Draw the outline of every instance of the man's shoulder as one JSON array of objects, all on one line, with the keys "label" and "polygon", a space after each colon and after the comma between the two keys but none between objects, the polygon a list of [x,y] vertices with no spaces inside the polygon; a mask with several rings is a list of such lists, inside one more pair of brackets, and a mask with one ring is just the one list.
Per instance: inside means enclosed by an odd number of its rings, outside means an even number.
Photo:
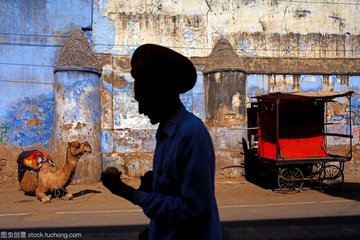
[{"label": "man's shoulder", "polygon": [[205,130],[206,128],[206,127],[203,121],[198,117],[191,112],[187,111],[183,116],[182,121],[180,121],[180,128],[185,131],[188,130],[188,131],[199,130]]}]

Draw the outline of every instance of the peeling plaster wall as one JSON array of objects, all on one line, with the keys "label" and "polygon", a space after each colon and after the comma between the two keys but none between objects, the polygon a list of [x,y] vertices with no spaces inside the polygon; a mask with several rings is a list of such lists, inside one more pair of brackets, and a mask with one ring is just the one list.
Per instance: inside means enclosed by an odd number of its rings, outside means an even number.
[{"label": "peeling plaster wall", "polygon": [[341,57],[348,58],[359,57],[360,51],[359,43],[360,41],[360,37],[358,32],[353,34],[349,33],[327,33],[311,32],[307,33],[291,32],[282,34],[270,32],[236,32],[227,34],[226,35],[233,44],[239,55],[244,56],[280,57],[295,57],[318,58],[336,58]]},{"label": "peeling plaster wall", "polygon": [[[312,47],[316,49],[316,40],[325,35],[329,35],[331,39],[336,33],[347,40],[346,45],[351,45],[352,38],[360,33],[360,28],[357,23],[360,19],[358,12],[360,8],[359,2],[355,0],[327,1],[319,0],[311,1],[263,0],[238,1],[190,0],[186,1],[164,0],[160,1],[150,0],[145,1],[105,0],[97,0],[93,7],[96,11],[94,18],[94,25],[100,25],[102,28],[94,28],[95,43],[95,47],[103,52],[105,47],[110,52],[118,54],[129,54],[140,44],[147,42],[160,43],[174,48],[188,55],[197,56],[208,56],[216,42],[221,36],[234,36],[237,40],[240,35],[250,35],[237,43],[233,41],[235,48],[251,50],[252,42],[256,41],[258,46],[252,51],[267,51],[261,54],[276,56],[283,49],[281,45],[286,46],[294,42],[295,46],[287,49],[292,55],[303,49],[308,57],[310,49],[306,49],[306,40],[298,39],[297,34],[304,35],[315,43]],[[277,41],[287,34],[293,34],[289,41]],[[343,43],[329,40],[331,46]],[[332,49],[321,49],[325,51]]]},{"label": "peeling plaster wall", "polygon": [[359,9],[359,4],[357,0],[322,1],[324,0],[304,1],[276,0],[259,0],[237,1],[236,0],[224,1],[208,0],[209,12],[208,11],[209,25],[213,28],[208,32],[220,34],[230,32],[267,32],[284,34],[291,32],[306,34],[311,33],[340,33],[340,34],[348,32],[352,34],[357,34],[360,29],[352,20],[358,21],[360,16],[356,13]]},{"label": "peeling plaster wall", "polygon": [[[52,132],[54,65],[56,58],[68,31],[70,26],[78,26],[87,28],[91,27],[91,1],[79,0],[67,0],[60,3],[49,1],[25,1],[15,0],[13,1],[2,1],[0,5],[0,93],[1,97],[0,106],[0,123],[10,125],[8,144],[13,144],[24,147],[30,146],[34,144],[43,144],[48,147]],[[79,6],[76,10],[73,5]]]},{"label": "peeling plaster wall", "polygon": [[[103,161],[103,167],[116,166],[127,175],[132,177],[141,175],[152,168],[152,154],[156,145],[155,137],[157,126],[151,125],[147,117],[138,114],[138,107],[137,103],[134,99],[133,92],[134,79],[130,76],[128,63],[129,58],[125,56],[111,56],[107,55],[102,55],[102,59],[104,68],[101,80],[101,107],[102,111],[101,130],[101,149]],[[200,72],[198,81],[192,90],[179,96],[187,109],[193,112],[202,119],[205,119],[204,102],[204,86],[202,74]]]},{"label": "peeling plaster wall", "polygon": [[73,182],[92,183],[96,182],[100,178],[102,167],[101,158],[99,154],[100,148],[100,103],[99,78],[98,74],[82,71],[79,67],[79,71],[57,71],[55,74],[55,103],[54,110],[55,114],[54,131],[54,146],[55,151],[54,156],[58,161],[59,166],[63,166],[65,159],[64,154],[67,150],[68,142],[76,140],[82,142],[88,141],[92,148],[92,153],[84,155],[79,162],[74,177]]},{"label": "peeling plaster wall", "polygon": [[[53,133],[54,105],[54,63],[71,27],[83,28],[92,48],[102,62],[103,71],[100,81],[101,115],[101,152],[104,167],[112,165],[117,166],[130,176],[136,176],[151,168],[156,126],[152,126],[145,117],[137,114],[137,104],[133,99],[133,80],[129,74],[131,53],[140,45],[149,42],[165,45],[191,58],[205,58],[209,56],[218,40],[223,37],[229,41],[239,57],[258,57],[256,69],[270,69],[271,75],[260,71],[248,73],[246,79],[246,104],[251,103],[251,97],[258,93],[278,91],[311,91],[326,90],[333,91],[354,90],[359,92],[359,74],[339,75],[335,72],[315,75],[291,72],[278,74],[276,62],[266,66],[261,58],[311,58],[358,59],[360,55],[360,32],[359,19],[360,3],[356,0],[329,1],[325,0],[300,1],[280,0],[215,0],[189,0],[185,1],[169,0],[89,0],[37,1],[5,0],[0,3],[0,117],[1,145],[6,154],[11,149],[44,147],[49,150]],[[211,130],[219,162],[218,167],[241,164],[241,140],[243,129],[218,126]],[[180,96],[186,107],[206,122],[204,75],[201,71],[205,66],[201,62],[196,62],[199,77],[196,86],[189,92]],[[359,108],[360,103],[359,94],[352,99],[352,120],[343,118],[345,108],[333,116],[332,121],[339,121],[345,130],[349,120],[353,123],[354,143],[360,143]],[[15,171],[14,156],[0,161],[0,182],[4,171],[10,171],[6,179]],[[238,175],[241,169],[235,168],[225,174]],[[286,70],[290,61],[283,59],[281,68]],[[338,70],[347,66],[334,65]],[[334,145],[339,140],[333,139]]]},{"label": "peeling plaster wall", "polygon": [[[156,126],[150,125],[146,118],[137,114],[137,104],[133,99],[129,62],[134,49],[144,43],[155,43],[167,46],[189,57],[208,57],[217,41],[222,37],[228,39],[239,57],[298,58],[360,58],[360,29],[358,24],[360,4],[356,1],[314,1],[260,0],[234,1],[192,0],[186,1],[164,0],[129,1],[121,0],[96,0],[94,4],[94,49],[103,60],[103,65],[106,70],[102,77],[102,149],[104,157],[104,166],[115,165],[126,170],[139,165],[139,173],[151,167],[146,163],[142,169],[140,161],[151,162],[151,154],[155,145],[154,138]],[[358,76],[350,76],[348,85],[340,81],[344,76],[331,75],[277,74],[264,74],[260,72],[248,74],[246,80],[246,103],[250,104],[252,96],[258,93],[278,91],[310,91],[329,90],[333,91],[352,90],[358,91]],[[222,127],[218,126],[210,129],[214,141],[220,168],[225,165],[240,165],[242,160],[240,155],[242,131],[237,128]],[[204,79],[201,71],[204,67],[201,62],[197,62],[198,76],[197,86],[189,93],[183,94],[182,99],[186,106],[202,119],[206,120],[206,105]],[[146,136],[136,140],[136,132],[142,132]],[[238,175],[241,170],[235,169],[228,175]],[[353,102],[355,108],[360,104],[356,96]],[[357,129],[355,117],[355,138],[359,139]]]},{"label": "peeling plaster wall", "polygon": [[70,28],[75,27],[90,29],[92,25],[92,0],[36,1],[14,0],[2,0],[0,6],[0,123],[1,145],[0,182],[17,182],[17,169],[16,158],[22,149],[31,149],[35,148],[51,152],[51,140],[53,133],[54,111],[54,67],[57,56]]}]

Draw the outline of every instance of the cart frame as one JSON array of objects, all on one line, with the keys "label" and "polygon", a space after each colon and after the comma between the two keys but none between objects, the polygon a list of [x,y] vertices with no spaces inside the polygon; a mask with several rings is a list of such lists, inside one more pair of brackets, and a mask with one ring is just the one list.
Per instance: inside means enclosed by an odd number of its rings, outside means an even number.
[{"label": "cart frame", "polygon": [[[257,125],[258,143],[254,142],[254,131],[250,129],[248,133],[249,145],[243,138],[243,147],[245,154],[245,176],[247,171],[253,173],[255,168],[263,168],[263,171],[270,171],[276,174],[277,185],[277,189],[283,192],[298,192],[303,189],[304,182],[316,183],[316,185],[322,188],[329,188],[340,187],[344,180],[344,163],[352,159],[352,139],[351,106],[351,98],[354,91],[345,91],[347,92],[327,93],[286,93],[278,92],[266,94],[255,97],[257,100],[257,106],[251,106],[257,108]],[[302,150],[299,143],[299,149],[295,149],[297,147],[296,141],[287,147],[285,142],[281,143],[283,133],[286,130],[281,131],[281,121],[284,125],[284,117],[281,117],[282,106],[286,104],[295,104],[294,107],[305,103],[314,105],[319,104],[315,109],[319,117],[323,115],[321,130],[317,129],[319,137],[322,142],[323,153],[311,154],[307,155],[301,152]],[[349,134],[339,133],[331,133],[327,132],[328,119],[327,112],[327,104],[335,100],[335,98],[346,97],[348,101]],[[327,136],[331,136],[341,138],[347,138],[349,150],[345,155],[330,154],[327,145]],[[270,107],[272,112],[271,128],[266,128],[262,122],[266,120],[265,115],[259,114],[260,110],[269,112]],[[286,147],[290,150],[287,157],[281,150]],[[297,151],[299,151],[298,155],[291,153],[290,146]],[[267,136],[272,139],[272,143],[268,142],[269,140],[262,137],[262,135]],[[253,127],[255,123],[248,123],[249,129]],[[303,135],[303,131],[293,133]],[[303,147],[305,152],[308,150]],[[259,161],[255,164],[253,161]],[[273,138],[275,134],[275,141]]]}]

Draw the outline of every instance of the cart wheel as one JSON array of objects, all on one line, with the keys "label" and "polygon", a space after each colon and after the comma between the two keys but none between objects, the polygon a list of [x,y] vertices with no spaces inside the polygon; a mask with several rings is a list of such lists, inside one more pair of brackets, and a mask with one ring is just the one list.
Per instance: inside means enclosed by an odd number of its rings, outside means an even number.
[{"label": "cart wheel", "polygon": [[311,177],[316,180],[316,179],[320,179],[318,178],[322,177],[322,173],[324,169],[324,164],[319,162],[312,165]]},{"label": "cart wheel", "polygon": [[322,183],[322,187],[340,188],[342,185],[344,181],[344,176],[343,171],[341,168],[341,167],[334,165],[326,165],[324,169],[324,176],[321,183]]},{"label": "cart wheel", "polygon": [[317,184],[315,185],[321,184],[321,182],[324,177],[324,170],[325,164],[323,163],[317,162],[312,165],[311,172],[309,179],[311,184]]},{"label": "cart wheel", "polygon": [[292,193],[298,192],[302,189],[304,182],[304,176],[301,170],[297,168],[284,168],[279,171],[278,178],[278,186],[281,191],[286,192]]}]

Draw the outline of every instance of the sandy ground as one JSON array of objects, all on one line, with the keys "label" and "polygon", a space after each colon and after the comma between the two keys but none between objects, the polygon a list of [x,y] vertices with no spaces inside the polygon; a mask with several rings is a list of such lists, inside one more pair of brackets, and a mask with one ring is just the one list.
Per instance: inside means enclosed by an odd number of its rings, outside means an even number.
[{"label": "sandy ground", "polygon": [[[354,210],[360,200],[360,171],[346,171],[345,176],[345,181],[341,189],[337,191],[322,191],[318,189],[304,188],[301,192],[293,194],[283,194],[258,184],[248,182],[243,178],[230,179],[225,177],[217,177],[216,182],[216,194],[224,236],[224,240],[236,240],[240,239],[255,240],[261,239],[265,240],[282,239],[290,240],[321,239],[360,239],[358,210]],[[69,232],[82,234],[80,239],[98,240],[96,239],[122,240],[137,239],[138,233],[143,231],[149,220],[145,217],[140,208],[119,197],[113,195],[100,183],[89,185],[70,185],[67,189],[75,195],[72,201],[55,198],[49,203],[44,204],[37,200],[35,196],[26,196],[19,188],[18,184],[0,185],[0,232],[44,233],[56,233]],[[139,180],[132,180],[127,182],[136,188],[139,184]],[[331,214],[330,218],[323,217],[327,212]],[[313,231],[317,232],[319,238],[314,238]],[[319,226],[322,230],[319,233]]]},{"label": "sandy ground", "polygon": [[[36,196],[27,196],[20,190],[18,184],[10,184],[0,186],[0,214],[40,211],[54,211],[65,210],[80,209],[85,211],[89,210],[93,211],[107,209],[133,209],[137,207],[119,197],[112,195],[100,182],[92,185],[69,185],[68,191],[74,193],[74,199],[69,201],[58,198],[53,198],[50,204],[44,204],[37,200]],[[261,184],[255,184],[247,181],[243,178],[239,178],[231,179],[219,176],[216,180],[216,195],[219,206],[246,204],[252,204],[274,202],[278,203],[283,202],[307,200],[310,198],[320,200],[332,197],[339,197],[353,199],[360,199],[360,171],[353,171],[345,171],[345,181],[341,189],[337,191],[322,191],[318,189],[312,189],[305,187],[301,192],[293,194],[287,194],[279,193],[265,187]],[[129,180],[128,183],[135,187],[139,186],[139,180]],[[40,221],[47,219],[38,219]]]}]

